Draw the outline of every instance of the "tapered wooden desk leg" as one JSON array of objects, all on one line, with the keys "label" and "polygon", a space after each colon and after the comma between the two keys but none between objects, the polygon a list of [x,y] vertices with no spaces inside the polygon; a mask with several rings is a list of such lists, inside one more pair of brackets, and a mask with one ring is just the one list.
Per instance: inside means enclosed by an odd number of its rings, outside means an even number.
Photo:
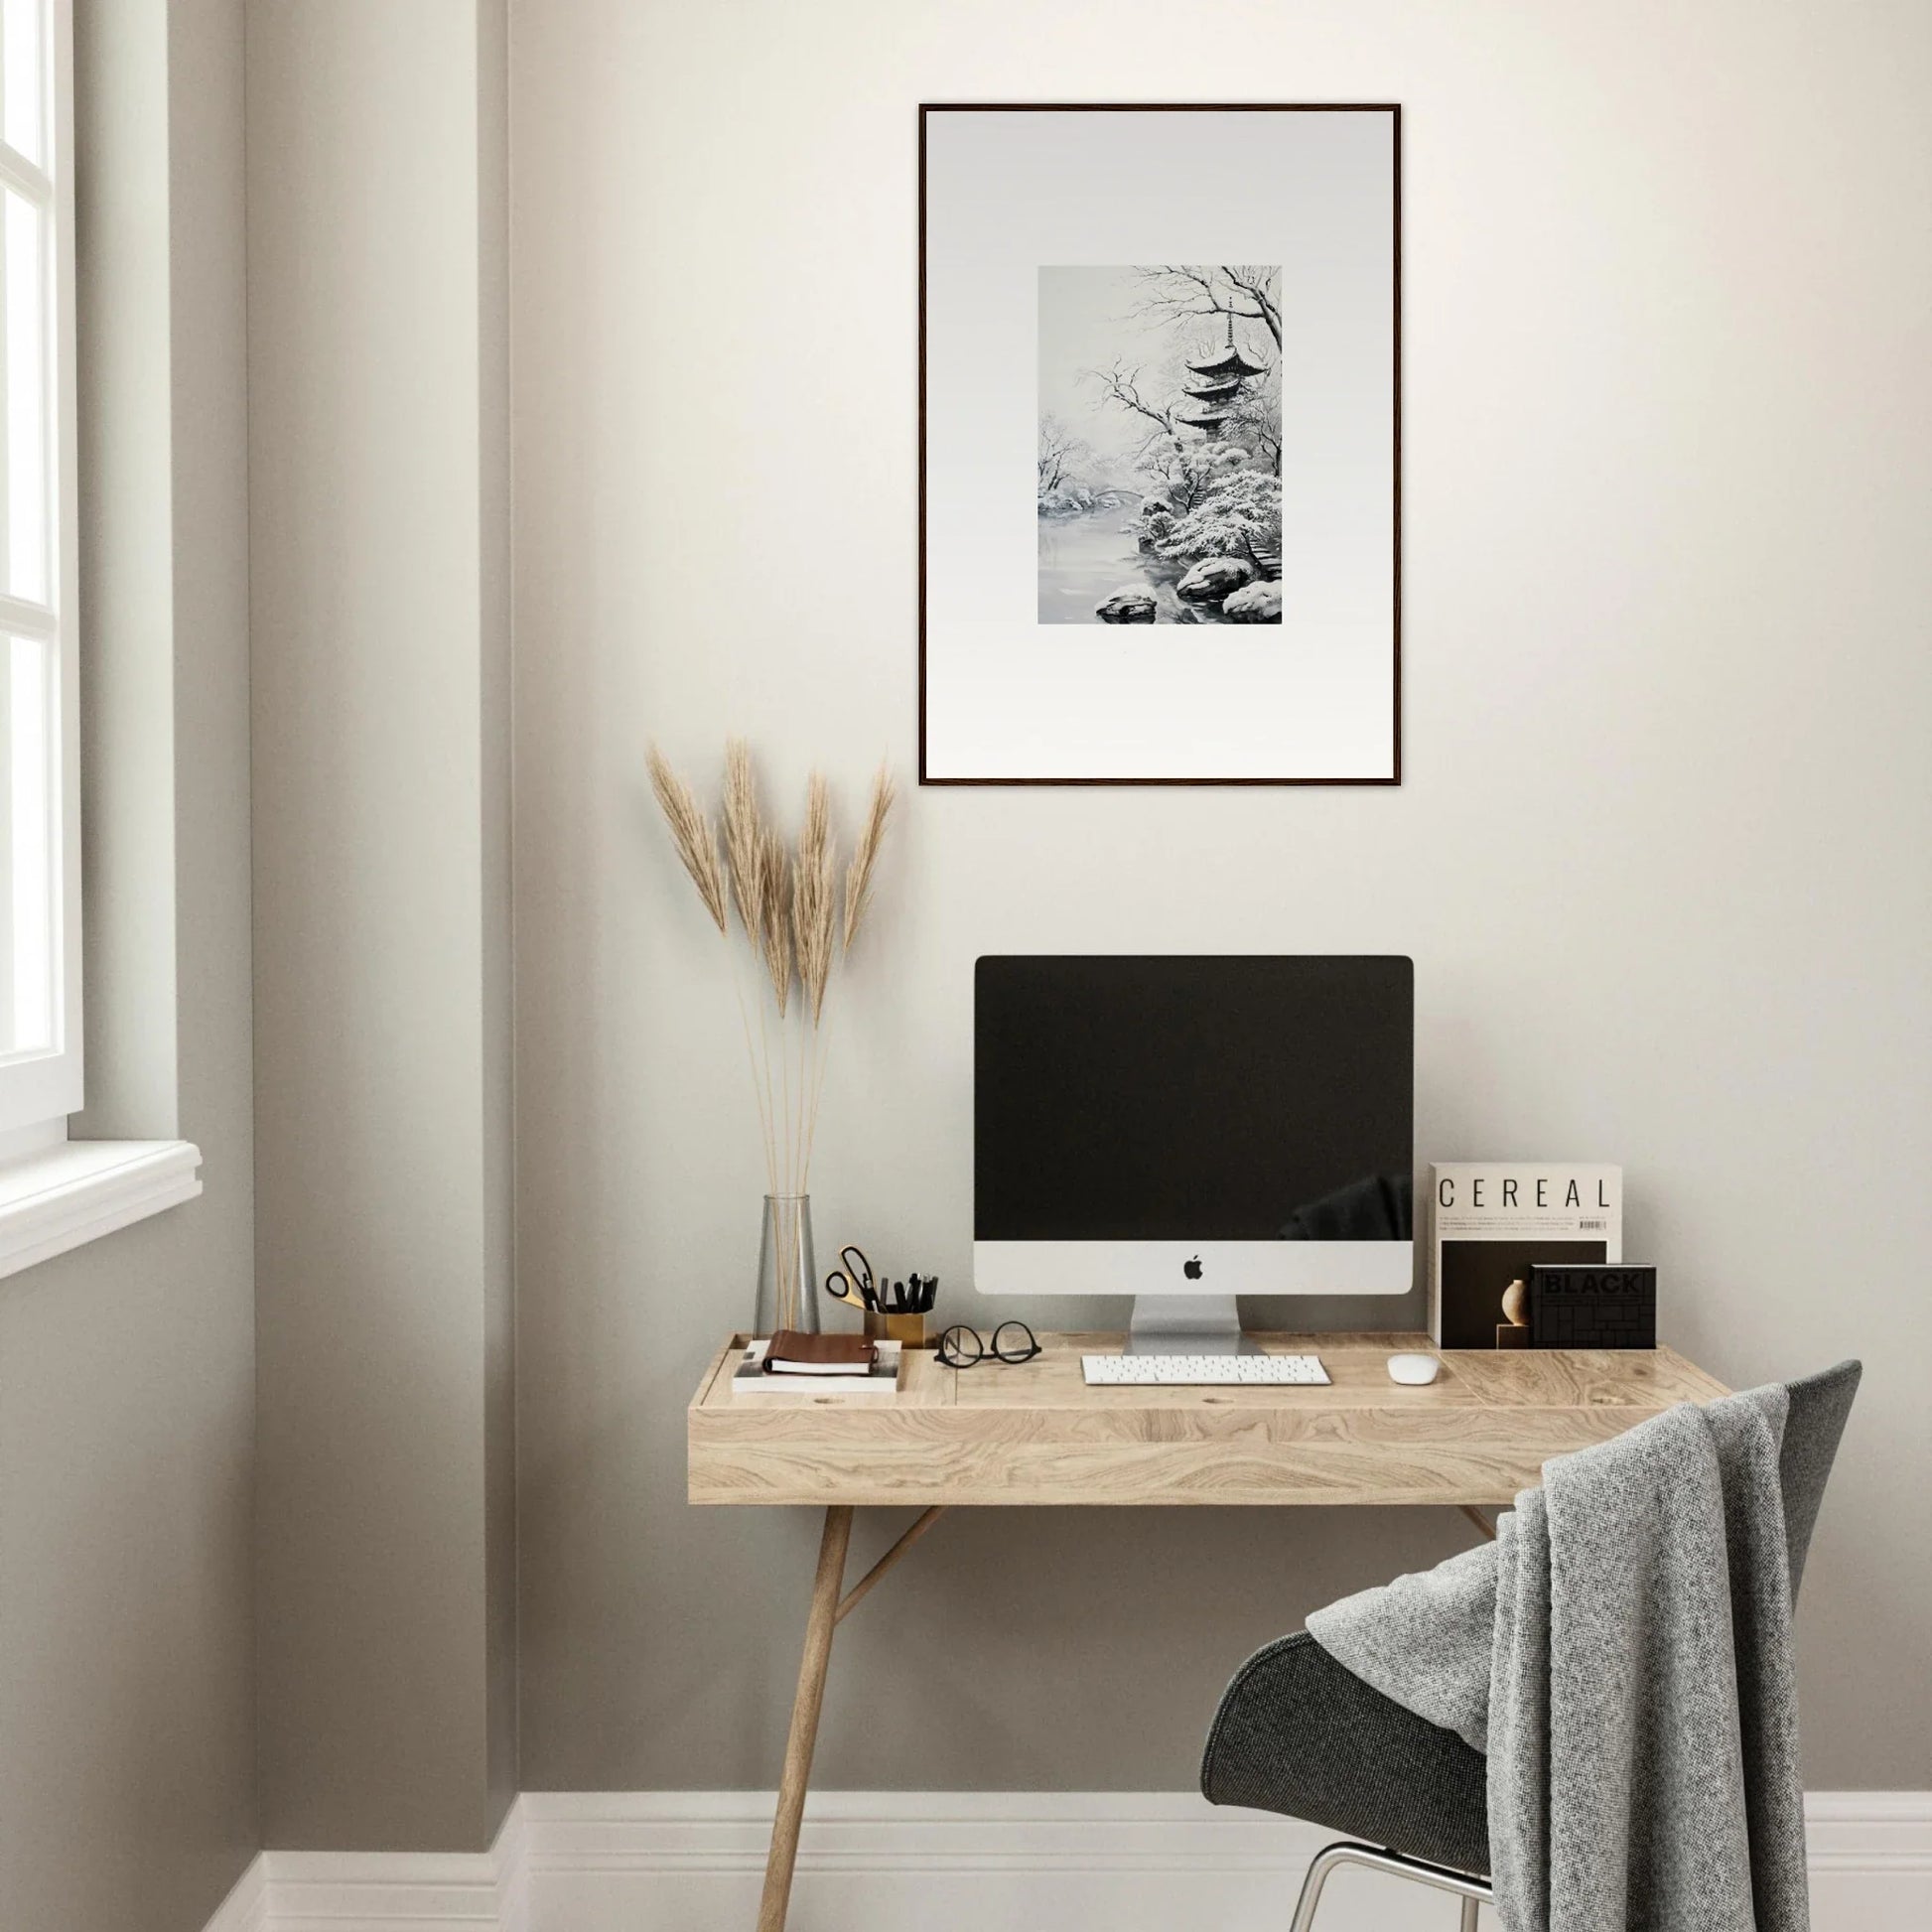
[{"label": "tapered wooden desk leg", "polygon": [[783,1932],[803,1812],[853,1519],[851,1506],[835,1506],[827,1508],[779,1789],[757,1932]]}]

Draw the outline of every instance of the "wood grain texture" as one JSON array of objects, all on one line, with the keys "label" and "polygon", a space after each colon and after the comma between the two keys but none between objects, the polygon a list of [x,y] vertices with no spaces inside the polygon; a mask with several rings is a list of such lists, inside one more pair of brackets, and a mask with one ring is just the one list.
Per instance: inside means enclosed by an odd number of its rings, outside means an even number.
[{"label": "wood grain texture", "polygon": [[852,1525],[850,1507],[827,1507],[809,1610],[799,1676],[778,1792],[758,1922],[759,1932],[783,1932],[822,1702]]},{"label": "wood grain texture", "polygon": [[1506,1504],[1540,1479],[1543,1460],[1608,1439],[1680,1401],[1708,1401],[1725,1386],[1671,1350],[1446,1352],[1438,1382],[1418,1389],[1390,1382],[1385,1363],[1391,1353],[1431,1349],[1423,1335],[1396,1333],[1258,1336],[1269,1352],[1315,1352],[1331,1376],[1331,1387],[1087,1388],[1080,1353],[1119,1349],[1119,1333],[1044,1334],[1042,1355],[1027,1364],[948,1370],[927,1352],[910,1359],[899,1397],[733,1398],[727,1371],[744,1337],[734,1337],[708,1368],[688,1411],[688,1495],[693,1504],[1101,1505]]}]

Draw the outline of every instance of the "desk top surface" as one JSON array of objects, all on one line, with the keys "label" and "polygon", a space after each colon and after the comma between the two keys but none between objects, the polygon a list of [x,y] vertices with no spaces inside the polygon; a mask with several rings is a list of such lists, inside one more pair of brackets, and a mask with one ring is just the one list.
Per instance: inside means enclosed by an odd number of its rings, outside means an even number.
[{"label": "desk top surface", "polygon": [[1412,1388],[1391,1382],[1385,1364],[1393,1352],[1436,1352],[1425,1336],[1404,1332],[1257,1335],[1265,1351],[1316,1353],[1332,1379],[1329,1386],[1087,1387],[1080,1354],[1120,1349],[1120,1333],[1040,1333],[1043,1354],[1029,1363],[946,1369],[929,1350],[910,1351],[897,1396],[732,1396],[728,1381],[746,1337],[734,1335],[709,1363],[687,1414],[689,1499],[696,1504],[844,1503],[863,1505],[1503,1504],[1538,1481],[1543,1460],[1611,1437],[1681,1401],[1708,1401],[1725,1388],[1675,1351],[1447,1351],[1436,1383]]}]

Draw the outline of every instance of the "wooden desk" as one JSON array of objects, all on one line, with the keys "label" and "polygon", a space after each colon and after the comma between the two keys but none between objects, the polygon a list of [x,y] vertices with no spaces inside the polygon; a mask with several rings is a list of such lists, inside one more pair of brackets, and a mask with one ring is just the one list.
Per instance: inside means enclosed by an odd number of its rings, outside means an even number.
[{"label": "wooden desk", "polygon": [[[1706,1402],[1727,1391],[1673,1350],[1447,1352],[1438,1381],[1422,1388],[1394,1385],[1385,1370],[1392,1352],[1435,1352],[1422,1334],[1378,1333],[1258,1336],[1266,1351],[1318,1354],[1332,1385],[1229,1388],[1087,1388],[1079,1355],[1120,1348],[1120,1334],[1040,1334],[1043,1353],[1031,1363],[948,1370],[928,1351],[910,1351],[898,1396],[732,1397],[728,1379],[747,1338],[734,1335],[709,1365],[687,1412],[688,1500],[707,1505],[784,1504],[823,1507],[825,1519],[759,1923],[759,1932],[782,1932],[833,1629],[949,1506],[1441,1505],[1460,1508],[1486,1535],[1494,1532],[1480,1507],[1505,1505],[1539,1481],[1545,1459],[1606,1440],[1682,1401]],[[913,1506],[923,1513],[850,1591],[842,1584],[854,1507]]]}]

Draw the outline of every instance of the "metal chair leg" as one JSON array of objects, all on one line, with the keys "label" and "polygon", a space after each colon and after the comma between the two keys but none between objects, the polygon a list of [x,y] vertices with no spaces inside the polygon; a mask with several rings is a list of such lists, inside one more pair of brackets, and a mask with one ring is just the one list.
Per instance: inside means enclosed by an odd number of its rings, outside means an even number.
[{"label": "metal chair leg", "polygon": [[1306,1876],[1289,1932],[1310,1932],[1323,1887],[1329,1874],[1338,1864],[1350,1862],[1347,1855],[1357,1848],[1344,1844],[1338,1844],[1324,1849],[1312,1861]]},{"label": "metal chair leg", "polygon": [[1493,1899],[1493,1888],[1486,1879],[1360,1843],[1339,1842],[1323,1849],[1311,1863],[1291,1925],[1291,1932],[1310,1932],[1323,1888],[1330,1873],[1340,1864],[1358,1864],[1455,1894],[1461,1901],[1460,1932],[1476,1932],[1479,1904]]}]

